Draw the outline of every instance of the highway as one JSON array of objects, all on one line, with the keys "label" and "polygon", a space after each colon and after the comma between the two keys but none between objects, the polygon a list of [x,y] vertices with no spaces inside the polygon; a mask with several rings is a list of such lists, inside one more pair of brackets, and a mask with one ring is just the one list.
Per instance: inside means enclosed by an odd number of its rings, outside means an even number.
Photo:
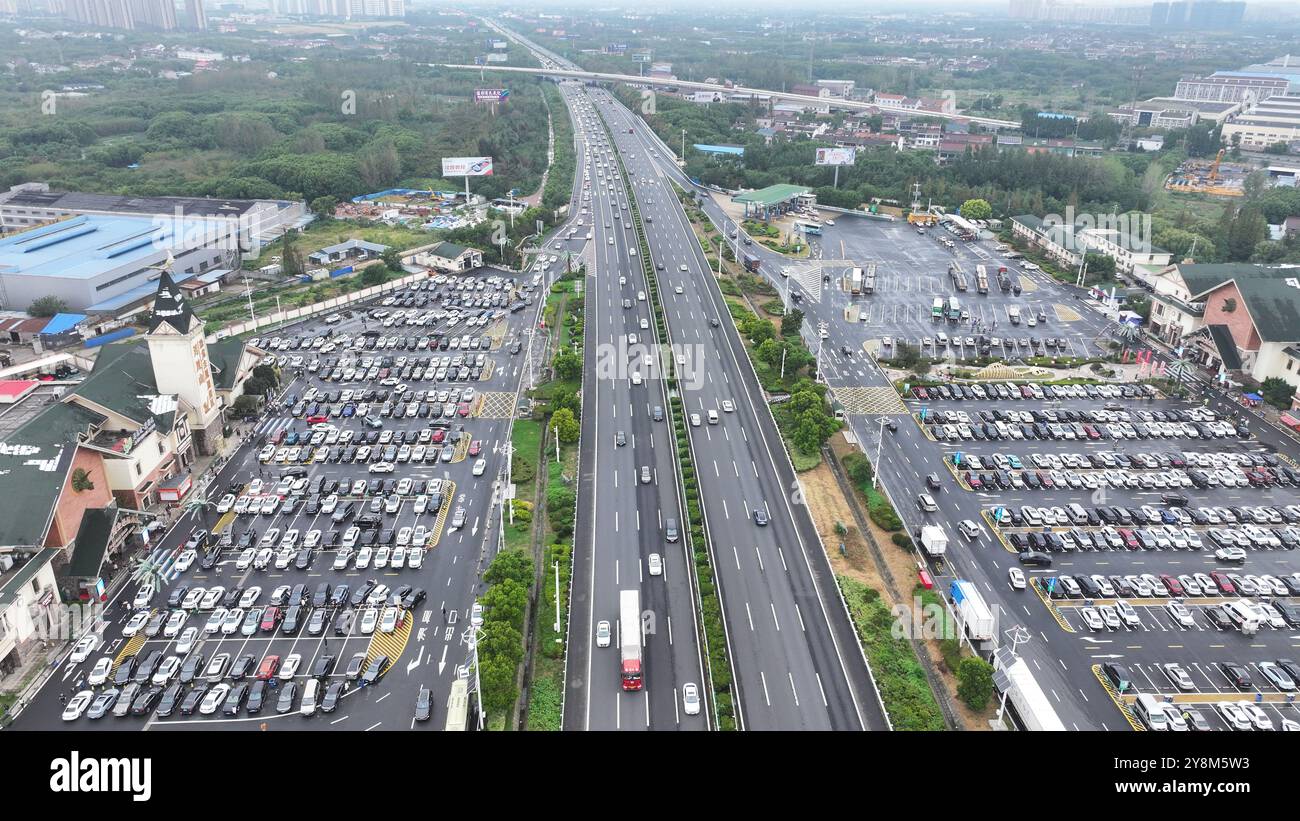
[{"label": "highway", "polygon": [[[658,279],[674,355],[684,357],[685,373],[679,383],[687,411],[706,418],[709,410],[716,411],[719,423],[688,427],[710,541],[709,549],[721,600],[734,678],[733,700],[741,729],[888,729],[888,722],[827,559],[761,389],[713,276],[669,181],[676,167],[665,170],[667,152],[644,124],[604,90],[586,90],[609,125],[639,206]],[[507,30],[497,29],[538,53],[544,63],[573,67]],[[754,520],[754,510],[764,510],[769,521],[762,527]]]},{"label": "highway", "polygon": [[[684,538],[670,544],[664,531],[668,521],[685,522],[668,421],[654,421],[654,408],[667,408],[663,379],[659,378],[653,327],[640,260],[628,252],[636,246],[635,232],[629,228],[626,192],[602,143],[606,137],[582,86],[561,86],[574,118],[582,180],[574,199],[578,232],[589,236],[584,294],[585,326],[581,468],[573,599],[569,629],[569,686],[565,707],[566,729],[709,729],[709,710],[687,717],[681,699],[682,685],[704,683],[691,566]],[[620,683],[619,593],[639,589],[646,626],[643,689],[624,692]],[[608,647],[596,647],[595,630],[600,621],[608,622],[612,636]],[[662,575],[651,576],[648,562],[652,553],[662,557]]]}]

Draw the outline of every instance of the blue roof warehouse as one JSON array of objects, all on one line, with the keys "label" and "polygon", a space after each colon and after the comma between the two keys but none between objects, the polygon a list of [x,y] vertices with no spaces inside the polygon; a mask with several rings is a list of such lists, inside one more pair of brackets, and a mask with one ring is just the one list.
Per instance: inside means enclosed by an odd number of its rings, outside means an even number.
[{"label": "blue roof warehouse", "polygon": [[0,301],[6,309],[24,309],[43,296],[57,296],[72,310],[82,310],[157,279],[157,268],[166,264],[170,253],[172,270],[200,273],[216,268],[235,267],[239,262],[238,240],[225,237],[209,223],[188,219],[160,222],[142,217],[94,216],[80,215],[36,227],[0,239]]}]

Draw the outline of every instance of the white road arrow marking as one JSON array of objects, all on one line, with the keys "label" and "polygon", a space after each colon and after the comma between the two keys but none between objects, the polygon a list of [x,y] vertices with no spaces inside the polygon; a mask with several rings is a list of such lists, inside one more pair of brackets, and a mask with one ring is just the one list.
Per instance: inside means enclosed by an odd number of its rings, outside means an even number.
[{"label": "white road arrow marking", "polygon": [[408,662],[407,669],[408,674],[414,669],[420,665],[424,651],[424,647],[422,645],[416,658]]},{"label": "white road arrow marking", "polygon": [[445,644],[443,650],[442,656],[439,662],[438,667],[438,672],[440,676],[443,672],[446,665],[446,659],[447,653],[449,646]]}]

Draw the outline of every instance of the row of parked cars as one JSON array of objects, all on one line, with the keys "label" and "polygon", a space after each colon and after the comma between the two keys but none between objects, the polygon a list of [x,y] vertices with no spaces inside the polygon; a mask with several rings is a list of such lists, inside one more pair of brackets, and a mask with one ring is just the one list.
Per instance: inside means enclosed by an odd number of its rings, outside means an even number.
[{"label": "row of parked cars", "polygon": [[[72,721],[83,717],[98,720],[111,712],[115,717],[156,715],[162,719],[174,715],[212,715],[219,712],[227,716],[258,715],[273,701],[276,714],[298,713],[304,716],[333,712],[351,685],[365,686],[377,682],[389,668],[389,657],[381,655],[369,660],[365,651],[353,654],[341,672],[336,672],[337,655],[325,654],[317,657],[303,683],[294,680],[302,658],[294,653],[282,661],[279,655],[268,655],[259,662],[253,654],[243,654],[231,664],[231,653],[218,653],[204,665],[203,654],[190,655],[180,669],[189,672],[190,678],[156,683],[158,673],[153,673],[147,681],[132,680],[120,686],[115,684],[98,692],[88,689],[77,693],[64,708],[62,720]],[[161,664],[167,664],[177,657],[171,656]]]},{"label": "row of parked cars", "polygon": [[1116,417],[1135,415],[1120,411],[1060,410],[1011,410],[981,411],[975,414],[960,410],[925,410],[917,415],[934,439],[942,441],[977,440],[1044,440],[1079,441],[1169,439],[1193,439],[1206,440],[1249,437],[1249,429],[1233,422],[1215,419],[1171,418],[1184,416],[1184,412],[1156,411],[1143,413],[1150,416],[1158,414],[1166,419],[1124,420]]},{"label": "row of parked cars", "polygon": [[[1269,616],[1267,623],[1275,627],[1300,626],[1300,605],[1284,600],[1288,597],[1300,596],[1300,572],[1287,575],[1244,574],[1216,570],[1179,574],[1159,573],[1102,575],[1098,574],[1063,575],[1042,581],[1043,587],[1055,599],[1071,599],[1186,598],[1252,596],[1277,597],[1278,601],[1262,603],[1266,606],[1276,606],[1280,611]],[[1137,626],[1137,621],[1124,620],[1127,626]],[[1184,619],[1177,615],[1175,620],[1183,624]]]},{"label": "row of parked cars", "polygon": [[[1121,696],[1137,693],[1129,709],[1142,725],[1153,731],[1209,731],[1213,728],[1205,713],[1212,710],[1230,731],[1300,731],[1300,722],[1290,717],[1278,716],[1276,721],[1261,705],[1247,700],[1236,701],[1220,700],[1210,705],[1198,705],[1172,702],[1150,693],[1138,693],[1131,674],[1124,665],[1116,662],[1106,662],[1101,668],[1103,676]],[[1258,662],[1254,666],[1259,671],[1261,683],[1266,682],[1281,692],[1294,692],[1300,679],[1300,665],[1291,659],[1280,658],[1275,660]],[[1247,666],[1236,662],[1221,662],[1214,666],[1229,686],[1239,691],[1255,691],[1259,689]],[[1189,671],[1180,663],[1171,662],[1159,665],[1160,672],[1177,691],[1185,693],[1197,692],[1198,688]],[[1212,689],[1218,691],[1223,689],[1218,682],[1211,682]]]},{"label": "row of parked cars", "polygon": [[[349,356],[312,361],[306,365],[308,372],[327,382],[346,382],[369,381],[384,386],[396,385],[400,382],[440,381],[476,381],[480,379],[486,365],[486,353],[491,346],[488,337],[464,337],[464,353],[451,353],[440,356],[406,358],[402,356],[377,358]],[[460,346],[458,339],[453,351]]]},{"label": "row of parked cars", "polygon": [[1015,454],[999,453],[984,457],[956,452],[949,457],[965,485],[975,490],[1008,489],[1097,489],[1102,488],[1155,490],[1296,486],[1300,486],[1300,472],[1281,464],[1270,454],[1256,455],[1223,453],[1206,467],[1191,467],[1192,462],[1179,454],[1119,453],[1100,452],[1092,454],[1062,454],[1036,453],[1024,460]]},{"label": "row of parked cars", "polygon": [[934,386],[914,386],[911,391],[914,398],[928,400],[981,400],[1000,399],[1004,400],[1021,399],[1047,400],[1058,399],[1133,399],[1153,397],[1156,391],[1150,385],[1050,385],[1034,383],[994,382],[968,384],[941,384]]}]

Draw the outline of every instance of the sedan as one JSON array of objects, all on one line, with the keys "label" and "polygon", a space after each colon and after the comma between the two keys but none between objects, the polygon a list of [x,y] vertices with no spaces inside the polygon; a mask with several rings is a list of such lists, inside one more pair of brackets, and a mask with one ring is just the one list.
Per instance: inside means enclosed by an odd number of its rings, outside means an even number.
[{"label": "sedan", "polygon": [[1173,685],[1183,692],[1193,692],[1195,689],[1195,684],[1191,677],[1182,666],[1173,662],[1163,664],[1161,668],[1165,675]]},{"label": "sedan", "polygon": [[104,684],[107,680],[112,670],[113,658],[110,656],[106,656],[99,659],[95,664],[88,676],[87,683],[91,686],[98,686]]},{"label": "sedan", "polygon": [[1195,622],[1191,612],[1181,601],[1171,601],[1166,606],[1166,610],[1175,621],[1180,625],[1184,627],[1195,627]]},{"label": "sedan", "polygon": [[92,632],[82,637],[74,647],[70,657],[71,663],[80,663],[85,661],[89,656],[100,645],[100,636]]},{"label": "sedan", "polygon": [[700,711],[701,707],[700,697],[697,684],[688,681],[683,687],[682,693],[683,709],[686,715],[698,715]]},{"label": "sedan", "polygon": [[199,713],[202,715],[213,715],[224,703],[231,690],[230,685],[223,683],[218,683],[208,690],[203,697],[199,707]]},{"label": "sedan", "polygon": [[65,721],[72,721],[80,718],[87,709],[91,702],[94,695],[92,691],[88,690],[83,690],[71,698],[66,705],[62,713],[62,719]]}]

